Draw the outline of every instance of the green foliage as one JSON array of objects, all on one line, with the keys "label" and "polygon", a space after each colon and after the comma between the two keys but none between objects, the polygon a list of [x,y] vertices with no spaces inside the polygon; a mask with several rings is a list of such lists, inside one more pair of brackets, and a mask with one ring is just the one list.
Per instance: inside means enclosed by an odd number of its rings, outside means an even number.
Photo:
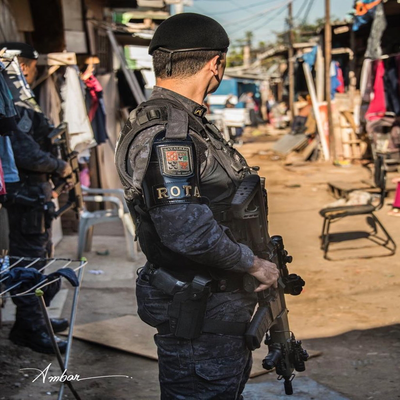
[{"label": "green foliage", "polygon": [[306,23],[308,22],[301,23],[297,26],[296,26],[294,30],[295,32],[295,42],[301,42],[306,40],[310,37],[316,35],[319,29],[323,27],[325,24],[325,18],[317,18],[314,23]]},{"label": "green foliage", "polygon": [[243,52],[241,48],[238,52],[235,48],[232,49],[230,49],[227,56],[227,67],[233,67],[243,65]]}]

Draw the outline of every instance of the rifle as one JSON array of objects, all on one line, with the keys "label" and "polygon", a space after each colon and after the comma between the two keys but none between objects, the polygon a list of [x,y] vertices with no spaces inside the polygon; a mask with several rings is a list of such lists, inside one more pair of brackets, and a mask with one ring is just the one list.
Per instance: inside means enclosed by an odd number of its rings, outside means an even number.
[{"label": "rifle", "polygon": [[52,130],[48,137],[53,145],[57,146],[60,158],[70,164],[73,173],[67,177],[62,179],[60,178],[60,184],[53,189],[58,194],[60,194],[66,184],[72,184],[72,188],[68,191],[68,199],[65,205],[64,205],[57,211],[53,213],[53,217],[56,218],[62,215],[72,208],[75,212],[78,219],[80,211],[83,207],[82,188],[81,190],[79,171],[78,157],[78,152],[74,151],[71,151],[69,141],[69,135],[66,122],[59,125],[59,126]]},{"label": "rifle", "polygon": [[[262,341],[265,335],[264,343],[268,346],[269,351],[262,363],[263,369],[270,370],[275,368],[278,375],[278,380],[284,379],[284,388],[287,395],[293,394],[292,381],[294,377],[294,370],[299,372],[305,370],[305,362],[308,358],[308,352],[302,348],[301,341],[296,340],[294,334],[289,328],[288,315],[284,294],[299,295],[305,283],[301,277],[295,274],[289,274],[287,263],[291,262],[292,258],[284,248],[282,236],[269,237],[267,220],[268,212],[267,194],[264,185],[264,179],[255,174],[251,174],[244,179],[238,189],[232,202],[233,219],[246,226],[239,241],[249,246],[257,256],[275,263],[279,270],[278,289],[270,288],[258,294],[258,308],[245,335],[246,345],[252,351],[260,347]],[[250,275],[245,275],[244,282],[245,291],[253,292],[260,282]]]}]

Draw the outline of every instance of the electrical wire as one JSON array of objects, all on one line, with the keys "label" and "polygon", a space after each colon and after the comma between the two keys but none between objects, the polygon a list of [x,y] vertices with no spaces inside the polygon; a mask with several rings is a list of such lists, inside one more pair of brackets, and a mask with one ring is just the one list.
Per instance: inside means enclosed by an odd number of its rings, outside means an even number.
[{"label": "electrical wire", "polygon": [[285,8],[281,8],[283,9],[278,10],[278,12],[272,17],[268,20],[267,21],[263,21],[263,24],[259,25],[252,29],[256,30],[262,27],[262,26],[271,22],[278,16],[282,14],[285,10]]},{"label": "electrical wire", "polygon": [[243,19],[232,21],[226,24],[225,25],[225,26],[229,26],[235,24],[235,25],[242,22],[245,22],[252,19],[252,18],[261,16],[266,14],[277,9],[285,6],[291,2],[296,1],[294,0],[287,0],[282,3],[273,7],[270,8],[262,11],[249,17],[247,17]]},{"label": "electrical wire", "polygon": [[[256,25],[252,30],[255,31],[259,29],[269,23],[273,21],[286,10],[285,6],[287,5],[285,3],[283,6],[282,4],[275,14],[268,19],[266,20],[262,19],[261,24]],[[263,14],[256,17],[257,21],[258,19],[263,17],[265,15]],[[235,35],[231,35],[231,37],[233,36],[237,36]],[[243,24],[239,24],[239,26],[241,25]],[[237,34],[239,33],[238,31]]]},{"label": "electrical wire", "polygon": [[[235,27],[236,32],[240,31],[244,28],[241,28],[241,26],[246,25],[246,28],[248,28],[252,25],[251,24],[249,25],[248,21],[244,21],[244,22],[236,24]],[[252,22],[253,24],[257,22],[264,17],[264,15],[260,15],[255,17],[254,18]]]},{"label": "electrical wire", "polygon": [[262,23],[251,29],[254,31],[255,31],[260,28],[273,21],[274,20],[286,10],[283,5],[282,8],[278,10],[277,11],[275,14],[268,19],[267,20],[263,20]]},{"label": "electrical wire", "polygon": [[304,16],[302,21],[302,25],[306,25],[305,24],[307,21],[308,16],[310,12],[314,2],[314,0],[310,0],[310,2]]},{"label": "electrical wire", "polygon": [[196,6],[195,6],[197,10],[205,15],[209,14],[208,11],[207,11],[201,7],[199,7],[196,3]]},{"label": "electrical wire", "polygon": [[297,19],[305,9],[305,7],[308,1],[311,1],[309,0],[305,0],[302,5],[299,9],[297,14],[294,17],[294,19]]},{"label": "electrical wire", "polygon": [[[252,4],[248,4],[247,6],[243,7],[240,6],[240,7],[233,9],[225,11],[218,12],[214,12],[213,15],[217,15],[226,14],[234,12],[241,10],[244,10],[250,12],[249,9],[249,8],[254,7],[256,7],[260,5],[264,5],[271,2],[278,1],[276,0],[272,0],[268,1],[264,0],[264,1],[258,3]],[[234,4],[237,5],[239,5],[238,4],[233,1]]]}]

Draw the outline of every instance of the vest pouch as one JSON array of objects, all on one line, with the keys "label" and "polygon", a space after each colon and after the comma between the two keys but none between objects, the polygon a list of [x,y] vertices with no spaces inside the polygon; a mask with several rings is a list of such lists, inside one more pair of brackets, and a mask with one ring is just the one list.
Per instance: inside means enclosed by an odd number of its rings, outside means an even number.
[{"label": "vest pouch", "polygon": [[21,224],[21,230],[23,234],[28,235],[43,234],[46,232],[45,225],[45,214],[43,206],[37,206],[26,212],[22,213]]}]

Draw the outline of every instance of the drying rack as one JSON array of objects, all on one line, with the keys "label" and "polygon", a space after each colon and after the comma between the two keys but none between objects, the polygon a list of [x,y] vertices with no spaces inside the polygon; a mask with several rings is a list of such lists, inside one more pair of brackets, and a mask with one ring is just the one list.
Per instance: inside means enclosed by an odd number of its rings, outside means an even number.
[{"label": "drying rack", "polygon": [[[0,259],[0,297],[29,296],[35,296],[38,298],[40,307],[43,314],[48,332],[52,341],[52,345],[60,368],[62,373],[68,369],[69,359],[72,345],[73,335],[73,331],[76,317],[79,294],[83,276],[83,268],[87,265],[87,261],[84,257],[80,260],[75,260],[64,258],[33,258],[9,256],[3,255]],[[21,292],[15,293],[23,282],[17,282],[6,290],[4,284],[7,278],[6,272],[19,266],[26,268],[33,268],[42,273],[46,268],[46,274],[66,268],[70,268],[77,272],[78,286],[74,287],[71,311],[69,319],[69,330],[67,338],[67,347],[63,358],[57,345],[55,337],[46,306],[44,298],[44,291],[45,287],[61,279],[61,277],[53,278],[46,278],[28,289],[24,288]],[[63,396],[65,385],[67,385],[76,400],[82,400],[69,380],[60,383],[58,395],[58,400],[61,400]],[[35,269],[35,264],[40,267]],[[11,291],[15,292],[11,295]]]}]

